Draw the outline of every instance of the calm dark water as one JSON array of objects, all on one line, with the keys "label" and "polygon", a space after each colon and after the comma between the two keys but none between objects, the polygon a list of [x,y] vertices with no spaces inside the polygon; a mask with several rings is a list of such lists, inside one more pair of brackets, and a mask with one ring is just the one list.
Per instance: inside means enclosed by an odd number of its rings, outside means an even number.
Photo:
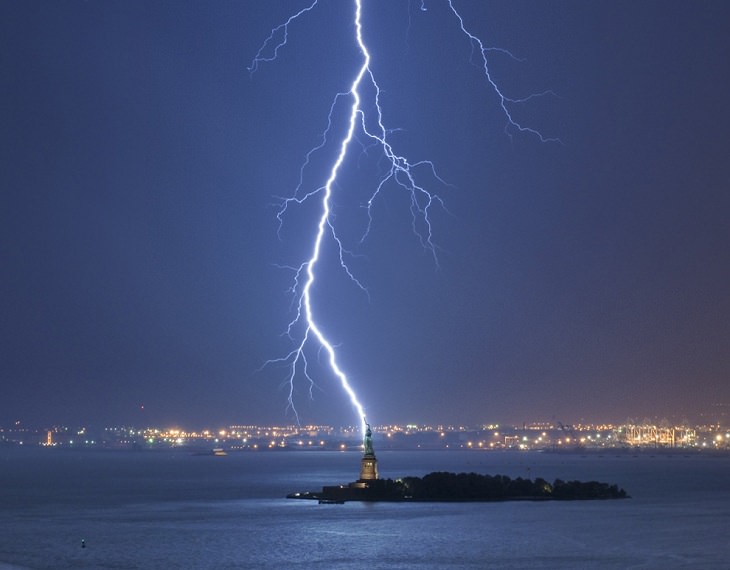
[{"label": "calm dark water", "polygon": [[558,568],[678,568],[697,569],[730,568],[730,551],[727,535],[730,524],[730,457],[669,455],[579,455],[478,452],[392,452],[378,454],[381,476],[422,475],[433,470],[468,471],[515,476],[607,481],[625,488],[633,497],[625,501],[469,504],[371,504],[319,505],[315,502],[285,500],[287,492],[318,489],[323,485],[355,480],[360,463],[358,453],[315,452],[267,452],[231,454],[225,457],[193,456],[184,452],[112,452],[6,448],[0,451],[0,568],[64,569],[289,568],[315,569]]}]

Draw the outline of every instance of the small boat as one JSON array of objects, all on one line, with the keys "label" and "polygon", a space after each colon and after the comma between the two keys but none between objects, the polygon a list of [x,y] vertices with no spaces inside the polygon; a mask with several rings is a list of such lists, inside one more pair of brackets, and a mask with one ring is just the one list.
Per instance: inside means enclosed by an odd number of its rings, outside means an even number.
[{"label": "small boat", "polygon": [[192,455],[199,456],[225,456],[227,455],[226,451],[222,448],[215,448],[209,451],[201,451],[193,452]]}]

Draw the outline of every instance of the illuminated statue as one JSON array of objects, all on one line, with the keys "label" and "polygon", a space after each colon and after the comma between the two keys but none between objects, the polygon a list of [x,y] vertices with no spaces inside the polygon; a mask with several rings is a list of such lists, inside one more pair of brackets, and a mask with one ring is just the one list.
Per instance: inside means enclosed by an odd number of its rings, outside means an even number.
[{"label": "illuminated statue", "polygon": [[364,440],[364,453],[366,456],[370,456],[374,455],[374,452],[372,444],[372,434],[371,429],[369,424],[366,424],[366,430]]},{"label": "illuminated statue", "polygon": [[364,439],[364,454],[361,460],[361,466],[359,483],[363,484],[365,482],[378,479],[377,460],[374,451],[372,441],[372,432],[369,424],[366,423],[366,429]]}]

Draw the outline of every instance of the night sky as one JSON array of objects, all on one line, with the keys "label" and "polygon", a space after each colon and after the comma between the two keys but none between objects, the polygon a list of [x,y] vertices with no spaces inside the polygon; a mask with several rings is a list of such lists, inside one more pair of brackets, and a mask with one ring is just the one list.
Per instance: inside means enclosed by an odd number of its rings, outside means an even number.
[{"label": "night sky", "polygon": [[[431,159],[449,187],[428,178],[429,189],[442,196],[449,211],[433,212],[434,240],[440,247],[438,266],[411,231],[408,198],[394,186],[375,204],[373,228],[366,243],[357,242],[367,222],[361,203],[378,179],[359,142],[336,188],[334,218],[354,259],[350,267],[369,291],[369,298],[337,271],[332,260],[323,263],[314,303],[320,320],[373,423],[475,423],[545,420],[622,422],[628,418],[715,419],[730,402],[730,43],[730,3],[719,1],[454,1],[468,27],[489,46],[505,47],[524,62],[490,51],[491,72],[505,93],[516,98],[551,89],[555,94],[512,107],[516,119],[563,144],[506,130],[498,99],[470,58],[471,48],[444,2],[378,1],[364,1],[364,31],[380,86],[383,111],[396,150],[414,160]],[[286,408],[286,368],[260,366],[292,349],[283,333],[293,315],[290,270],[307,255],[314,224],[306,208],[288,218],[277,236],[276,197],[292,195],[307,151],[320,142],[335,93],[347,90],[361,61],[353,37],[352,4],[325,0],[289,28],[289,43],[274,61],[250,76],[247,67],[270,31],[309,1],[0,1],[0,425],[68,423],[211,426],[239,423],[291,424],[295,418]],[[311,360],[317,386],[310,401],[306,382],[295,385],[302,423],[356,424],[358,419],[338,384],[316,366],[316,353]],[[306,177],[311,186],[325,183],[328,155],[313,164]]]}]

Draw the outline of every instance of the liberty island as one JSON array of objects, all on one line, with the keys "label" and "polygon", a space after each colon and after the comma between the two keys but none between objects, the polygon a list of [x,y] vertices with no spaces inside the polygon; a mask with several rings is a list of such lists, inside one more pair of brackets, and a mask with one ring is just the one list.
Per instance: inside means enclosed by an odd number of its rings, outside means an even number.
[{"label": "liberty island", "polygon": [[501,475],[490,476],[473,473],[432,472],[422,478],[410,476],[394,480],[378,478],[377,460],[374,450],[370,425],[366,424],[359,480],[350,483],[333,486],[324,486],[321,492],[298,492],[289,494],[286,498],[316,500],[321,504],[342,504],[348,501],[398,502],[409,501],[523,501],[617,499],[629,497],[625,490],[615,485],[593,481],[588,482],[555,480],[552,484],[539,477],[534,480],[519,478],[514,479]]}]

